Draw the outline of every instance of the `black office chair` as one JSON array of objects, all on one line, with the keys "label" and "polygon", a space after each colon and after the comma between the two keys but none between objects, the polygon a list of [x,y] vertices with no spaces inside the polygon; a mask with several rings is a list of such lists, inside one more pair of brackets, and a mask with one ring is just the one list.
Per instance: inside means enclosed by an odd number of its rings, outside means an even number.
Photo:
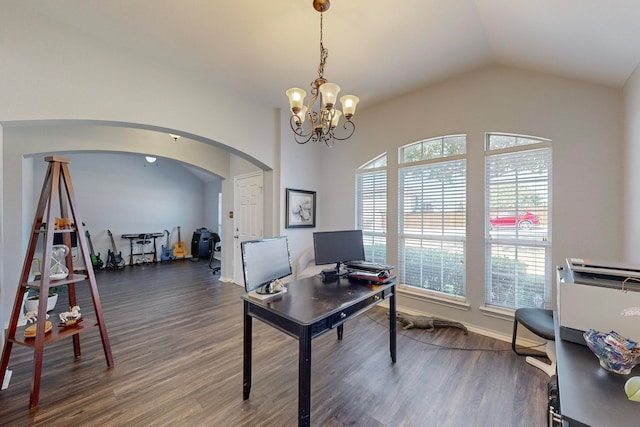
[{"label": "black office chair", "polygon": [[[553,310],[534,308],[520,308],[515,311],[512,341],[512,348],[515,353],[522,356],[526,356],[526,362],[542,370],[550,376],[556,375],[555,337],[555,333],[553,315]],[[518,351],[516,344],[518,323],[520,323],[533,333],[542,338],[547,340],[544,353]],[[537,358],[547,357],[551,361],[550,365]]]},{"label": "black office chair", "polygon": [[220,264],[221,260],[214,257],[216,252],[221,253],[221,248],[220,244],[221,240],[217,233],[211,233],[210,237],[211,245],[212,245],[211,249],[211,253],[209,263],[209,267],[212,271],[212,274],[217,274],[220,272],[221,268]]}]

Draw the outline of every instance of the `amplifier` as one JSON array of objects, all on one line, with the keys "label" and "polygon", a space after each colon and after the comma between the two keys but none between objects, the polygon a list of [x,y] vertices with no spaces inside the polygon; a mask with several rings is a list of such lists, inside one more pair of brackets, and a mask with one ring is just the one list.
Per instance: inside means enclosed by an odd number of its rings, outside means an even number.
[{"label": "amplifier", "polygon": [[210,232],[205,228],[200,228],[194,232],[192,240],[191,253],[194,258],[209,258],[211,254],[212,248],[211,232]]}]

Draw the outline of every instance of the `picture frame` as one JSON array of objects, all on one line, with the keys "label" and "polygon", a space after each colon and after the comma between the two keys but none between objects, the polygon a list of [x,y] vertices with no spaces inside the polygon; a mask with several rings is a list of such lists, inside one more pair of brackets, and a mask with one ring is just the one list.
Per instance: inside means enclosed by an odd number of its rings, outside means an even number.
[{"label": "picture frame", "polygon": [[286,188],[286,199],[285,228],[295,228],[308,227],[312,228],[316,226],[316,191],[311,191]]}]

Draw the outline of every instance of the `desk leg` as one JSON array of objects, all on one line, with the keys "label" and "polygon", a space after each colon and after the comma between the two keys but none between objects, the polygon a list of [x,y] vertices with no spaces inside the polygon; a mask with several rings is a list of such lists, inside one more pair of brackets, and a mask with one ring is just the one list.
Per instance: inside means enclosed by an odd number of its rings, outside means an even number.
[{"label": "desk leg", "polygon": [[299,410],[298,427],[310,426],[311,383],[311,335],[310,326],[302,327],[302,332],[299,338]]},{"label": "desk leg", "polygon": [[130,265],[132,266],[134,265],[133,260],[133,240],[134,239],[130,238]]},{"label": "desk leg", "polygon": [[153,256],[153,263],[157,263],[157,253],[156,238],[157,237],[153,236],[153,247],[154,251]]},{"label": "desk leg", "polygon": [[337,339],[342,341],[343,335],[344,324],[342,324],[338,326],[337,331]]},{"label": "desk leg", "polygon": [[390,352],[393,364],[396,362],[396,287],[395,285],[391,288],[392,294],[389,300],[389,319],[390,323],[389,326]]},{"label": "desk leg", "polygon": [[249,314],[249,303],[244,300],[244,348],[243,371],[243,400],[247,400],[249,398],[251,386],[251,376],[252,354],[252,318]]},{"label": "desk leg", "polygon": [[[76,293],[75,288],[75,283],[71,283],[67,285],[68,301],[70,308],[77,305]],[[81,352],[79,334],[74,334],[72,340],[73,341],[74,355],[77,358],[81,356]]]}]

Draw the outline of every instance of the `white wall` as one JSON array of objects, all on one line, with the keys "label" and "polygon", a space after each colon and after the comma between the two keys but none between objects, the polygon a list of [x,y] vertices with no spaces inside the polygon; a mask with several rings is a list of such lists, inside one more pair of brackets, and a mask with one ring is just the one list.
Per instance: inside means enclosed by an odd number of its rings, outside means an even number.
[{"label": "white wall", "polygon": [[320,150],[317,163],[331,166],[318,185],[321,194],[330,194],[330,203],[319,203],[319,214],[323,227],[337,229],[353,226],[353,213],[355,208],[354,169],[383,152],[389,155],[388,200],[389,263],[397,265],[397,151],[400,146],[423,139],[448,134],[467,133],[468,143],[467,293],[471,306],[469,311],[461,311],[424,301],[401,297],[399,304],[417,310],[463,321],[481,328],[509,334],[512,322],[482,315],[484,293],[484,132],[506,132],[545,137],[553,140],[553,265],[563,265],[566,257],[587,257],[619,261],[623,256],[622,244],[623,168],[623,107],[621,91],[541,74],[500,67],[489,67],[361,111],[356,115],[357,129],[353,139],[332,149]]},{"label": "white wall", "polygon": [[[107,250],[112,247],[107,231],[111,231],[118,249],[128,263],[129,240],[121,238],[121,234],[162,233],[166,228],[171,234],[171,248],[178,239],[177,226],[181,227],[181,238],[190,254],[192,232],[205,225],[204,183],[175,161],[160,159],[154,164],[148,164],[143,157],[112,153],[57,153],[71,160],[69,168],[81,217],[90,233],[95,252],[101,252],[101,260],[106,260]],[[35,172],[34,203],[37,202],[48,163],[44,161],[44,156],[37,156],[34,160]],[[157,248],[166,241],[164,237],[157,239]]]},{"label": "white wall", "polygon": [[[0,105],[0,122],[30,120],[96,120],[131,123],[142,126],[171,130],[175,133],[196,135],[207,139],[210,143],[225,146],[237,153],[243,153],[267,166],[275,162],[273,147],[277,124],[274,117],[250,99],[244,100],[226,86],[224,81],[215,81],[208,76],[186,75],[180,64],[170,65],[154,62],[139,53],[114,49],[110,46],[32,13],[25,12],[20,6],[11,2],[4,2],[0,16],[0,55],[3,59],[0,69],[0,91],[2,98]],[[251,126],[247,126],[245,117],[251,117]]]},{"label": "white wall", "polygon": [[322,184],[328,174],[334,173],[333,163],[323,163],[320,159],[325,150],[336,156],[342,156],[342,151],[339,147],[329,150],[324,143],[315,143],[299,144],[295,141],[289,124],[290,114],[288,110],[283,110],[281,117],[281,154],[280,158],[281,166],[281,181],[279,189],[279,204],[281,213],[277,219],[279,234],[288,236],[290,252],[294,263],[296,259],[302,252],[311,250],[313,246],[312,233],[316,231],[321,231],[326,228],[327,218],[322,214],[317,215],[315,228],[285,228],[285,221],[286,189],[289,188],[316,192],[316,202],[318,210],[322,205],[334,205],[334,212],[348,212],[349,207],[344,207],[339,203],[333,202],[331,189]]},{"label": "white wall", "polygon": [[625,151],[625,172],[624,187],[625,200],[624,211],[625,215],[624,222],[624,254],[627,261],[636,264],[640,264],[640,222],[638,218],[640,214],[640,169],[638,165],[640,161],[640,67],[635,70],[625,87],[625,140],[626,144]]},{"label": "white wall", "polygon": [[[4,321],[5,317],[4,300],[14,298],[11,294],[9,288],[5,288],[4,271],[4,262],[3,262],[5,251],[5,240],[4,225],[2,221],[0,221],[0,342],[2,342],[4,348],[4,339],[5,332]],[[0,173],[0,212],[4,212],[4,175]],[[0,147],[4,146],[3,145],[4,134],[2,125],[0,123]],[[3,151],[0,149],[0,164],[3,164]]]},{"label": "white wall", "polygon": [[205,209],[204,220],[204,226],[213,232],[220,234],[222,233],[218,229],[218,209],[219,205],[218,200],[218,196],[222,191],[222,181],[218,179],[205,183],[205,196],[204,205]]}]

